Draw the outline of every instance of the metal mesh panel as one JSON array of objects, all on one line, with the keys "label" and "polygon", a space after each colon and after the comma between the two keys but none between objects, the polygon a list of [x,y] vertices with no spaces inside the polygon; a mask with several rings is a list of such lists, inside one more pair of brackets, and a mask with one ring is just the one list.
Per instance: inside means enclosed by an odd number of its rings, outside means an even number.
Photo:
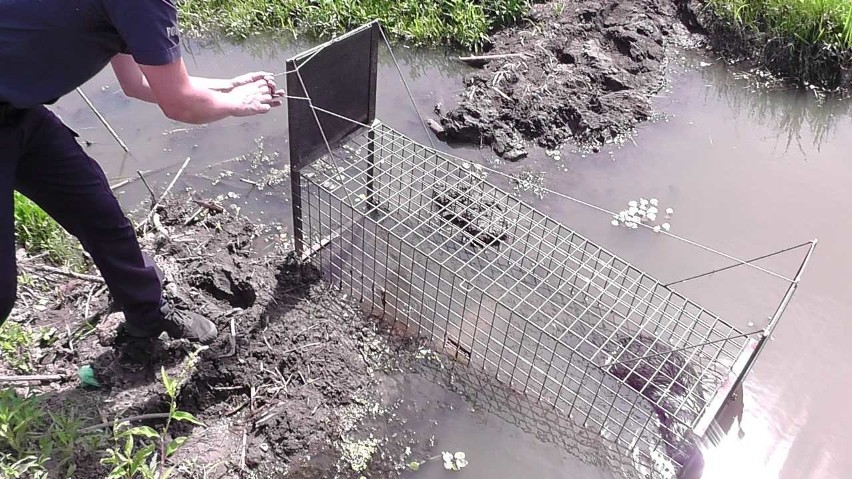
[{"label": "metal mesh panel", "polygon": [[715,315],[664,286],[650,276],[489,183],[478,167],[418,144],[390,128],[379,123],[351,138],[330,158],[326,156],[302,169],[298,194],[302,197],[301,226],[307,255],[324,271],[327,279],[359,296],[370,311],[399,323],[411,333],[424,336],[459,361],[484,370],[513,389],[558,408],[575,420],[630,451],[661,452],[680,466],[696,446],[692,430],[709,411],[711,399],[729,379],[737,364],[753,350],[755,343]]}]

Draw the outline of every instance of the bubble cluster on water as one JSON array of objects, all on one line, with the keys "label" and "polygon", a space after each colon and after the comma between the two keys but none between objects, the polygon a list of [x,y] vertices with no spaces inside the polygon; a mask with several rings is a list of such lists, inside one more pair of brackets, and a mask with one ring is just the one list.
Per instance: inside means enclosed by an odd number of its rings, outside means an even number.
[{"label": "bubble cluster on water", "polygon": [[616,227],[621,226],[631,229],[638,229],[640,225],[646,225],[652,228],[654,232],[658,233],[662,231],[670,232],[671,226],[669,222],[674,213],[674,209],[670,207],[663,210],[658,199],[654,198],[648,199],[641,197],[636,200],[630,200],[627,204],[627,208],[614,215],[611,224]]}]

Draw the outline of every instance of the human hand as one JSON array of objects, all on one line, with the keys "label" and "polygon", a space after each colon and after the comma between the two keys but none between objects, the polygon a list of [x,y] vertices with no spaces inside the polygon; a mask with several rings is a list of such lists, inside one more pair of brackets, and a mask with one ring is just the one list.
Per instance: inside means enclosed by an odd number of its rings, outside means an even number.
[{"label": "human hand", "polygon": [[283,105],[284,90],[276,90],[274,80],[270,81],[268,78],[262,77],[250,82],[235,87],[227,94],[232,97],[236,104],[233,116],[248,116],[265,113],[275,107]]},{"label": "human hand", "polygon": [[258,72],[251,72],[235,77],[230,80],[231,86],[231,90],[237,87],[254,83],[259,80],[265,80],[269,86],[271,92],[275,92],[276,90],[275,78],[273,74],[268,72],[260,71]]}]

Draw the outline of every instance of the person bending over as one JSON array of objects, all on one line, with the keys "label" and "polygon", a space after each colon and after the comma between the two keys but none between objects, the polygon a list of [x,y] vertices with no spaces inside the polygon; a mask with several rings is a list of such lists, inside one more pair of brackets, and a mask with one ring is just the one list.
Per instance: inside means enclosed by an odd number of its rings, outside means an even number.
[{"label": "person bending over", "polygon": [[77,88],[110,63],[126,95],[158,105],[167,118],[193,124],[208,123],[228,117],[262,114],[283,103],[272,76],[264,72],[249,73],[229,80],[190,77],[181,56],[175,0],[0,0],[0,326],[6,320],[15,303],[17,280],[12,191],[16,190],[32,200],[79,240],[100,271],[116,303],[124,312],[123,334],[133,338],[155,338],[165,331],[169,336],[209,344],[217,335],[216,325],[201,315],[176,308],[164,299],[161,280],[154,262],[141,251],[133,228],[112,192],[101,168],[78,144],[75,133],[44,106]]}]

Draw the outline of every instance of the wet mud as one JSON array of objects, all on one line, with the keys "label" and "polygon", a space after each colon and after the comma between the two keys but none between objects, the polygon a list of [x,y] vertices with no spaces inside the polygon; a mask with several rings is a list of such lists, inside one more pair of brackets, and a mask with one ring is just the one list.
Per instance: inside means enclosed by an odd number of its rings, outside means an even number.
[{"label": "wet mud", "polygon": [[477,185],[469,180],[463,179],[453,184],[443,180],[437,181],[433,187],[432,198],[442,217],[463,230],[472,237],[474,242],[478,245],[485,245],[498,246],[509,237],[508,233],[510,226],[503,207],[499,202],[499,198],[492,192],[486,193],[481,185]]},{"label": "wet mud", "polygon": [[[296,262],[287,242],[278,242],[271,227],[254,223],[208,200],[198,202],[186,197],[160,208],[152,230],[139,238],[144,250],[153,256],[164,273],[165,296],[179,307],[199,312],[215,322],[220,333],[213,345],[201,347],[163,336],[144,351],[127,354],[128,344],[118,332],[123,316],[115,311],[105,287],[59,275],[45,279],[65,293],[50,297],[49,304],[24,318],[33,328],[53,328],[56,339],[33,352],[36,368],[44,374],[60,374],[64,378],[41,389],[42,401],[53,411],[77,411],[86,426],[103,422],[103,431],[110,431],[113,420],[167,411],[166,394],[161,382],[161,368],[182,382],[177,409],[193,413],[206,427],[174,425],[170,433],[190,438],[170,461],[178,466],[173,477],[308,477],[358,477],[368,470],[383,477],[396,477],[408,457],[428,446],[406,438],[414,434],[390,416],[399,398],[388,385],[395,384],[391,372],[399,370],[400,361],[413,360],[416,345],[406,339],[379,335],[380,323],[363,313],[356,302],[321,280],[319,271]],[[109,471],[100,461],[99,450],[79,450],[75,478],[105,477]],[[84,388],[75,374],[83,365],[91,365],[100,387]],[[383,431],[396,428],[393,440],[380,434],[377,423]],[[162,425],[157,419],[136,424]]]},{"label": "wet mud", "polygon": [[675,38],[682,38],[687,34],[673,2],[666,0],[619,1],[615,0],[577,0],[535,5],[529,19],[495,33],[491,49],[484,55],[494,57],[481,61],[481,68],[465,78],[465,88],[457,107],[441,115],[441,127],[447,140],[489,145],[504,159],[515,161],[528,155],[527,142],[549,149],[557,148],[569,142],[593,150],[624,138],[636,124],[652,117],[651,97],[664,86],[668,47]]}]

